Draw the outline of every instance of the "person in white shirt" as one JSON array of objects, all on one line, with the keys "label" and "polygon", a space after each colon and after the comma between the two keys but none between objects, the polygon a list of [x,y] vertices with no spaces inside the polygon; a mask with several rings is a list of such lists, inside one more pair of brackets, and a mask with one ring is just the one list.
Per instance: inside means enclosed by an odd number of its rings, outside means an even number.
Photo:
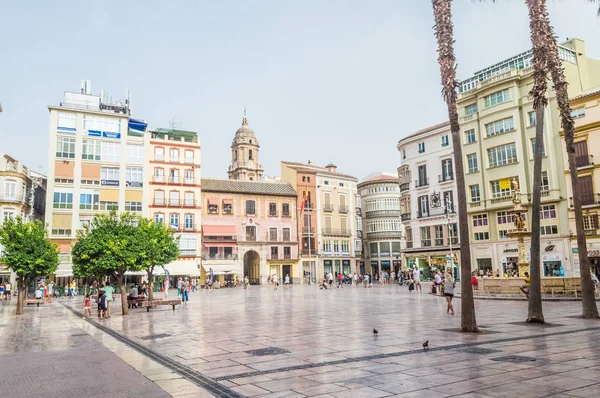
[{"label": "person in white shirt", "polygon": [[419,268],[415,266],[413,270],[413,278],[415,285],[415,290],[418,292],[422,293],[422,287],[420,281],[420,272]]},{"label": "person in white shirt", "polygon": [[278,278],[277,274],[273,274],[273,275],[271,279],[273,284],[274,290],[277,290],[278,282]]},{"label": "person in white shirt", "polygon": [[441,271],[436,272],[434,279],[435,291],[435,292],[437,295],[441,295],[441,287],[442,281],[441,274],[440,276]]}]

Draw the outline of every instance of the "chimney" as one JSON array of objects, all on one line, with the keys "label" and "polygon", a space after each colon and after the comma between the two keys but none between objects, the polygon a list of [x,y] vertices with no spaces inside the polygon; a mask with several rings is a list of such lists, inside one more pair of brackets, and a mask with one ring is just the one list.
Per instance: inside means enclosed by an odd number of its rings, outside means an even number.
[{"label": "chimney", "polygon": [[312,165],[312,161],[310,160],[308,160],[308,165]]},{"label": "chimney", "polygon": [[336,173],[337,167],[337,166],[332,163],[329,163],[326,167],[328,171],[332,173]]},{"label": "chimney", "polygon": [[100,92],[100,103],[104,104],[105,103],[104,99],[105,101],[105,93],[104,89],[101,89]]}]

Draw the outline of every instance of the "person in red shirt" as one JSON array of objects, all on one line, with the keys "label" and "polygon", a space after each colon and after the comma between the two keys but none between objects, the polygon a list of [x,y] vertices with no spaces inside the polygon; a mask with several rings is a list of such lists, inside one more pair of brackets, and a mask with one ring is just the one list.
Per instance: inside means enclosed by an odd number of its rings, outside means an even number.
[{"label": "person in red shirt", "polygon": [[338,273],[338,288],[342,288],[343,282],[343,275],[342,273]]},{"label": "person in red shirt", "polygon": [[475,273],[473,273],[472,276],[472,285],[474,289],[478,289],[478,282],[477,277]]}]

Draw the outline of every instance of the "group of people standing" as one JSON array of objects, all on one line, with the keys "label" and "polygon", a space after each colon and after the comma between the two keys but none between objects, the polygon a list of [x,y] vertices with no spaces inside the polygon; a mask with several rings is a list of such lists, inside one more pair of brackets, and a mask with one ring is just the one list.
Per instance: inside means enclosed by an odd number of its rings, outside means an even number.
[{"label": "group of people standing", "polygon": [[[434,279],[431,285],[430,293],[440,296],[444,296],[447,302],[447,313],[454,315],[454,310],[452,300],[454,296],[455,282],[454,278],[452,274],[452,270],[449,266],[445,274],[441,270],[437,270],[435,273]],[[408,272],[408,286],[409,294],[416,290],[417,292],[422,293],[421,276],[421,272],[418,267],[414,267],[411,271]]]},{"label": "group of people standing", "polygon": [[0,283],[0,301],[5,300],[3,301],[10,300],[11,300],[12,296],[12,287],[11,282],[7,281],[8,282]]}]

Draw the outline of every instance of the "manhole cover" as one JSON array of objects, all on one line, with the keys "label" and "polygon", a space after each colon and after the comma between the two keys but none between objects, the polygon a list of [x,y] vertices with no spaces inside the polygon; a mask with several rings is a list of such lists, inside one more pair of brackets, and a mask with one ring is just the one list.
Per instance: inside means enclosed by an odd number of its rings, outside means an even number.
[{"label": "manhole cover", "polygon": [[147,336],[139,337],[143,340],[151,340],[168,337],[172,335],[164,333],[163,333],[161,334],[156,334]]},{"label": "manhole cover", "polygon": [[501,352],[500,350],[486,348],[472,347],[469,347],[465,348],[461,348],[454,350],[463,353],[477,354],[482,355],[491,354]]},{"label": "manhole cover", "polygon": [[269,347],[271,348],[258,349],[254,350],[244,351],[246,353],[253,356],[265,356],[283,354],[289,353],[289,351],[281,348],[275,347]]},{"label": "manhole cover", "polygon": [[511,355],[507,356],[495,358],[491,358],[491,360],[495,361],[513,363],[519,363],[532,362],[537,360],[536,358],[523,356]]}]

